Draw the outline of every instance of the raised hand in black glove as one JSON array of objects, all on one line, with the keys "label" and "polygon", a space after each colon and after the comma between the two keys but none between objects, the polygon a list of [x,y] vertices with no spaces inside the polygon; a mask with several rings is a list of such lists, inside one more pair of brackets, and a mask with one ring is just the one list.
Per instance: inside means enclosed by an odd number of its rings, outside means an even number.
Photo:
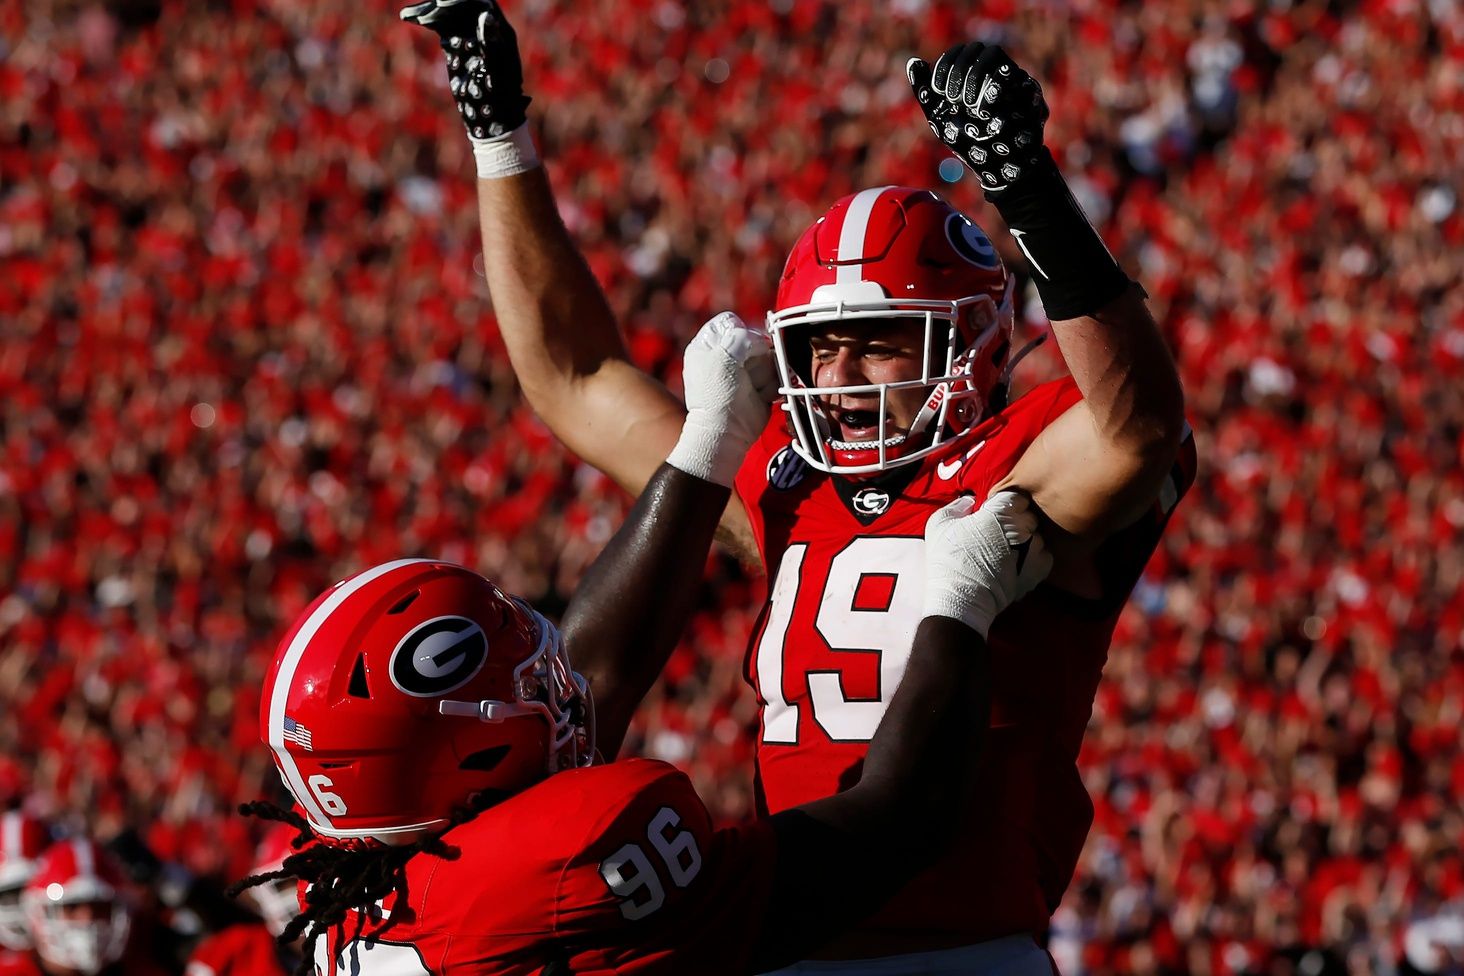
[{"label": "raised hand in black glove", "polygon": [[933,132],[977,175],[987,199],[996,207],[1026,257],[1049,318],[1056,321],[1090,316],[1132,286],[1076,203],[1043,140],[1049,110],[1040,85],[998,46],[972,42],[953,46],[938,59],[933,69],[918,57],[907,62],[907,78]]},{"label": "raised hand in black glove", "polygon": [[938,59],[933,69],[923,60],[913,57],[906,65],[907,78],[933,131],[977,176],[986,194],[997,195],[1029,176],[1045,155],[1042,132],[1049,113],[1040,85],[999,47],[977,41],[953,46]]},{"label": "raised hand in black glove", "polygon": [[407,6],[400,11],[401,19],[436,32],[446,56],[452,94],[469,135],[475,143],[506,135],[524,124],[530,99],[523,91],[523,73],[515,32],[494,0],[429,0]]}]

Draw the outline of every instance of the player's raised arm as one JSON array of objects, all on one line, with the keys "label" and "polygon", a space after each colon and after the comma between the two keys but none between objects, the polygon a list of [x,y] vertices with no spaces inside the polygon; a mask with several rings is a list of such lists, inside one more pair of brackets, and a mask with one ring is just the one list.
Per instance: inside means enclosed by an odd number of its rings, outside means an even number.
[{"label": "player's raised arm", "polygon": [[763,330],[748,327],[730,311],[706,322],[686,351],[683,368],[688,410],[676,444],[642,492],[627,519],[588,570],[564,616],[563,631],[568,648],[595,696],[598,747],[608,759],[616,755],[632,714],[661,671],[694,610],[712,537],[743,455],[760,433],[778,384],[770,341]]},{"label": "player's raised arm", "polygon": [[[403,8],[402,18],[437,32],[446,57],[451,91],[473,146],[478,176],[479,207],[486,278],[510,358],[528,401],[548,426],[570,449],[635,495],[644,487],[678,438],[686,408],[659,382],[631,364],[606,297],[564,225],[528,128],[522,70],[515,32],[494,0],[430,0]],[[726,536],[743,553],[752,548],[746,514],[734,498],[725,516]]]},{"label": "player's raised arm", "polygon": [[990,699],[987,633],[995,616],[1038,584],[1052,565],[1036,529],[1037,519],[1025,495],[999,492],[978,508],[973,498],[963,496],[932,515],[926,527],[925,605],[906,672],[870,744],[859,781],[845,792],[777,814],[778,858],[772,899],[756,956],[762,972],[802,957],[882,904],[939,853],[965,802],[983,802],[969,793],[988,722]]},{"label": "player's raised arm", "polygon": [[907,66],[908,79],[935,134],[977,175],[988,201],[996,207],[1026,258],[1059,344],[1084,400],[1046,428],[1007,480],[1030,491],[1045,515],[1068,533],[1091,544],[1128,525],[1152,503],[1175,458],[1184,426],[1182,393],[1175,365],[1147,308],[1142,290],[1123,273],[1074,199],[1042,138],[1048,110],[1040,85],[999,47],[975,42],[951,47],[932,67],[915,58]]}]

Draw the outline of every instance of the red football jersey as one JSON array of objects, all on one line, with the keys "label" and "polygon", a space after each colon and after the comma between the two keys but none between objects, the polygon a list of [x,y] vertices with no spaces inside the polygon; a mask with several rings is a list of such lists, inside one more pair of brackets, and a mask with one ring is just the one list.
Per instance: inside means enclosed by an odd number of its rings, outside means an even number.
[{"label": "red football jersey", "polygon": [[276,941],[262,922],[252,922],[232,925],[210,934],[200,941],[190,958],[184,976],[288,976]]},{"label": "red football jersey", "polygon": [[635,759],[560,773],[443,834],[444,842],[461,853],[453,860],[421,853],[407,864],[407,905],[390,896],[318,942],[315,959],[318,973],[393,976],[471,974],[537,976],[556,961],[578,976],[594,974],[746,973],[771,888],[776,843],[770,823],[717,831],[687,777],[666,763]]},{"label": "red football jersey", "polygon": [[[927,458],[914,469],[905,488],[832,478],[808,467],[793,453],[782,410],[777,410],[739,472],[736,487],[751,519],[769,577],[769,597],[749,646],[747,673],[763,708],[757,759],[759,801],[773,813],[843,790],[857,780],[865,750],[906,666],[923,605],[923,529],[930,514],[963,493],[984,500],[1044,428],[1081,398],[1071,378],[1040,385],[982,424],[960,450]],[[1118,612],[1154,548],[1170,512],[1194,478],[1193,441],[1187,438],[1182,458],[1149,516],[1104,543],[1097,554],[1108,590],[1102,600],[1083,600],[1045,584],[997,618],[991,631],[993,712],[976,802],[953,850],[860,928],[926,938],[934,946],[974,943],[1014,933],[1042,931],[1072,876],[1093,812],[1075,765]]]},{"label": "red football jersey", "polygon": [[46,976],[30,952],[21,952],[0,947],[0,976]]},{"label": "red football jersey", "polygon": [[[0,976],[48,976],[46,972],[32,950],[22,952],[5,949],[0,949]],[[108,976],[167,976],[167,972],[157,964],[140,958],[134,953],[130,953],[120,961],[104,968],[102,972]]]}]

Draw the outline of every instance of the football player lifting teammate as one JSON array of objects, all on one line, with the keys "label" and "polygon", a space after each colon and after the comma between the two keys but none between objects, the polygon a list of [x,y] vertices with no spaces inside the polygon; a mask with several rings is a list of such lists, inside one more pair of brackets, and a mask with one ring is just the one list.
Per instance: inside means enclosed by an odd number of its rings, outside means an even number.
[{"label": "football player lifting teammate", "polygon": [[[928,518],[920,624],[905,680],[868,749],[862,776],[846,790],[739,828],[716,829],[685,775],[649,759],[596,762],[617,752],[632,713],[657,675],[646,663],[669,653],[696,604],[701,572],[730,489],[689,470],[706,451],[721,448],[719,430],[765,416],[774,380],[769,344],[720,317],[705,326],[685,358],[690,410],[681,436],[573,597],[561,632],[529,606],[468,569],[433,560],[403,559],[363,571],[322,593],[283,637],[267,675],[261,705],[262,732],[299,813],[256,803],[248,808],[299,827],[299,843],[318,838],[245,886],[292,876],[303,880],[303,913],[284,928],[282,940],[306,934],[302,973],[408,976],[412,974],[745,974],[796,960],[887,898],[933,855],[954,824],[987,728],[980,720],[989,663],[984,637],[997,613],[1035,586],[1050,566],[1028,500],[1016,491],[952,502]],[[587,681],[571,662],[571,653],[596,678]]]},{"label": "football player lifting teammate", "polygon": [[[762,705],[757,783],[762,810],[776,812],[840,790],[853,779],[904,672],[919,619],[925,518],[955,497],[1019,486],[1036,504],[1055,563],[1048,581],[1001,619],[992,633],[991,732],[981,779],[984,801],[966,809],[956,851],[905,889],[875,918],[817,952],[823,958],[851,960],[919,953],[926,972],[967,972],[992,944],[1021,945],[1034,972],[1048,965],[1037,943],[1075,868],[1093,813],[1075,763],[1117,616],[1194,474],[1194,443],[1184,419],[1178,374],[1137,285],[1123,273],[1073,199],[1043,140],[1048,108],[1040,86],[999,48],[972,41],[948,49],[932,66],[913,58],[905,68],[916,100],[935,134],[972,170],[1023,252],[1071,375],[1011,398],[1012,280],[982,229],[931,191],[897,186],[871,188],[839,200],[800,237],[789,255],[766,326],[776,352],[781,402],[757,423],[714,430],[695,470],[736,490],[719,525],[722,541],[769,573],[769,595],[749,652],[747,675]],[[680,431],[684,407],[668,390],[631,364],[604,296],[563,225],[525,120],[527,104],[515,33],[492,0],[414,4],[402,16],[437,32],[447,56],[450,85],[476,158],[486,276],[501,331],[527,399],[568,447],[634,493],[640,491]]]}]

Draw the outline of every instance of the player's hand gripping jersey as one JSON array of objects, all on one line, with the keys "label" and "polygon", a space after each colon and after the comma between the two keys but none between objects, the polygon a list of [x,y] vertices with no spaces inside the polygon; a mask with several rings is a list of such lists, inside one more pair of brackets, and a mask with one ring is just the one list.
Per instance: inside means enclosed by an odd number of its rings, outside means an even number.
[{"label": "player's hand gripping jersey", "polygon": [[[791,448],[786,415],[778,409],[739,473],[736,488],[749,513],[769,577],[769,599],[753,637],[746,668],[764,709],[758,752],[759,800],[772,813],[837,792],[856,779],[868,742],[903,673],[920,613],[923,578],[923,527],[931,513],[965,492],[983,500],[1045,427],[1080,399],[1071,379],[1040,385],[976,428],[953,454],[936,454],[894,476],[874,481],[834,478],[809,468]],[[1106,591],[1101,600],[1084,600],[1044,584],[997,619],[990,633],[993,668],[992,728],[977,796],[954,851],[902,893],[870,924],[888,931],[934,933],[954,944],[973,943],[1011,933],[1042,931],[1072,875],[1093,811],[1074,764],[1119,610],[1153,551],[1169,514],[1194,478],[1194,440],[1187,438],[1179,461],[1153,509],[1135,525],[1104,542],[1096,556]]]},{"label": "player's hand gripping jersey", "polygon": [[389,895],[375,913],[351,913],[346,924],[316,944],[318,973],[387,976],[474,974],[704,974],[746,974],[770,891],[774,860],[772,826],[766,822],[736,829],[715,831],[689,780],[671,766],[649,760],[632,760],[563,772],[497,805],[442,836],[460,854],[453,860],[422,853],[408,864],[406,905]]}]

